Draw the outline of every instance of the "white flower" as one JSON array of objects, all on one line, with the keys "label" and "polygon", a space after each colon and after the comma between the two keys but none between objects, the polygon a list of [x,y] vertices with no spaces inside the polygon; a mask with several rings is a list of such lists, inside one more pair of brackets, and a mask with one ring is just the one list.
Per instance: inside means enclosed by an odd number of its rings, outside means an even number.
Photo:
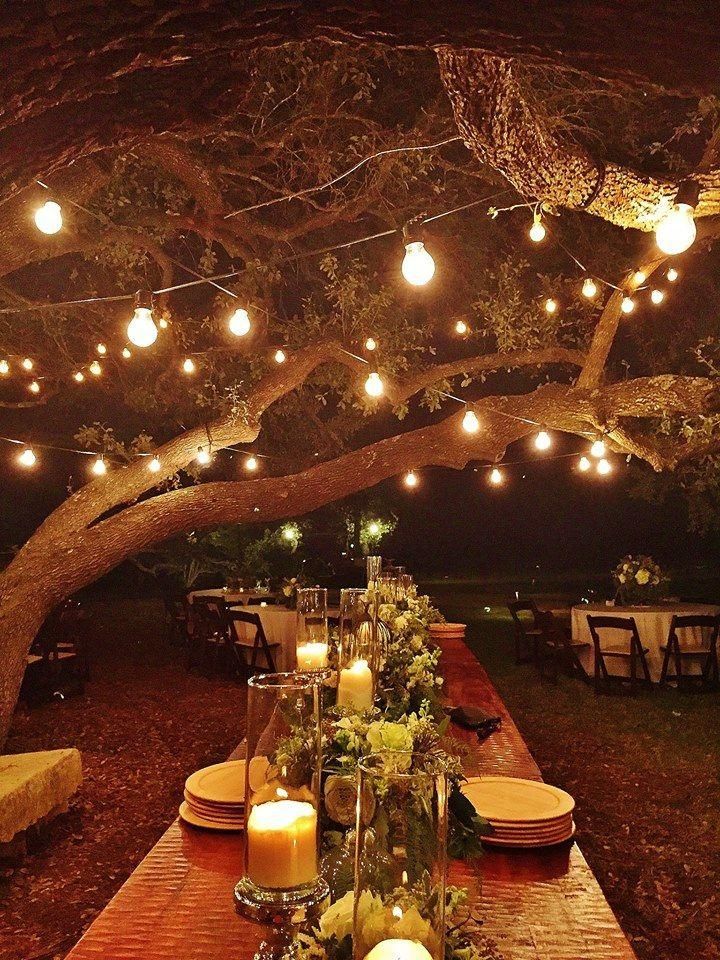
[{"label": "white flower", "polygon": [[319,922],[320,935],[324,939],[330,939],[333,935],[339,942],[346,936],[352,934],[353,925],[354,891],[351,890],[329,907],[322,915]]}]

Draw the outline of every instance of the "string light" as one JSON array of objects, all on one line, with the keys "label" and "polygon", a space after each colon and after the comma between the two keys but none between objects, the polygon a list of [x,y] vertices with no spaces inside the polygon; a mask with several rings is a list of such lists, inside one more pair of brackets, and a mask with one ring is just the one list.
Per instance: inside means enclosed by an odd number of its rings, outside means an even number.
[{"label": "string light", "polygon": [[129,323],[127,330],[128,339],[137,347],[146,348],[155,343],[158,335],[158,329],[153,319],[152,312],[152,294],[148,291],[138,291],[136,295],[136,304],[133,316]]},{"label": "string light", "polygon": [[455,332],[460,335],[464,335],[468,333],[468,327],[467,323],[463,320],[458,320],[455,325]]},{"label": "string light", "polygon": [[161,462],[157,456],[155,456],[148,462],[148,470],[153,473],[158,473],[161,469]]},{"label": "string light", "polygon": [[670,267],[666,274],[667,280],[670,282],[674,282],[679,278],[679,274],[676,268]]},{"label": "string light", "polygon": [[105,356],[107,353],[107,346],[103,343],[98,343],[96,347],[97,353],[101,356]]},{"label": "string light", "polygon": [[37,458],[34,452],[30,447],[26,447],[17,457],[17,462],[21,465],[27,468],[31,468],[36,464]]},{"label": "string light", "polygon": [[540,451],[547,451],[552,445],[552,439],[549,433],[545,430],[541,430],[536,434],[534,442],[536,449]]},{"label": "string light", "polygon": [[380,524],[376,521],[371,521],[368,525],[368,533],[373,537],[377,536],[380,532]]},{"label": "string light", "polygon": [[125,359],[130,359],[132,355],[131,351],[126,347],[124,347],[122,351],[122,357]]},{"label": "string light", "polygon": [[594,280],[590,277],[586,277],[582,286],[582,294],[588,299],[593,299],[597,295],[598,289]]},{"label": "string light", "polygon": [[531,240],[536,243],[540,243],[545,239],[546,233],[546,229],[542,222],[541,213],[536,208],[533,218],[533,223],[529,231],[528,235]]},{"label": "string light", "polygon": [[91,467],[91,471],[97,476],[101,476],[107,474],[107,465],[102,457],[98,457],[93,463]]},{"label": "string light", "polygon": [[369,375],[365,383],[365,390],[368,395],[376,398],[382,396],[384,392],[384,384],[378,372],[372,371]]},{"label": "string light", "polygon": [[250,332],[251,326],[251,321],[247,310],[243,308],[237,308],[230,317],[228,323],[228,328],[231,334],[238,337],[245,336]]},{"label": "string light", "polygon": [[10,370],[10,366],[7,360],[3,359],[0,362],[0,375],[4,376],[9,374]]},{"label": "string light", "polygon": [[633,275],[633,281],[636,286],[643,284],[647,278],[646,273],[642,270],[638,268]]},{"label": "string light", "polygon": [[36,395],[40,393],[40,385],[37,380],[33,380],[29,385],[28,388],[30,392]]},{"label": "string light", "polygon": [[27,371],[31,371],[34,366],[34,361],[30,358],[24,358],[22,362],[23,368]]},{"label": "string light", "polygon": [[77,383],[81,383],[85,381],[85,377],[82,371],[76,371],[73,376],[73,378]]},{"label": "string light", "polygon": [[607,451],[606,443],[601,439],[597,439],[592,444],[590,448],[590,453],[593,458],[603,458]]},{"label": "string light", "polygon": [[465,412],[462,423],[463,430],[468,433],[473,434],[479,432],[480,426],[479,419],[473,410],[469,409]]},{"label": "string light", "polygon": [[419,233],[419,226],[408,224],[404,230],[405,255],[401,267],[401,271],[407,282],[414,286],[424,286],[431,280],[435,272],[435,263],[430,253],[426,250],[423,238]]},{"label": "string light", "polygon": [[40,207],[35,211],[34,218],[35,223],[38,229],[45,234],[52,235],[60,231],[63,225],[62,209],[58,203],[49,199]]},{"label": "string light", "polygon": [[612,470],[612,466],[610,462],[605,458],[601,458],[597,463],[596,467],[597,473],[604,476],[609,474]]},{"label": "string light", "polygon": [[621,308],[622,312],[626,314],[630,314],[634,310],[635,306],[635,301],[629,296],[624,296],[621,302]]},{"label": "string light", "polygon": [[274,359],[276,363],[281,364],[285,362],[287,358],[284,349],[277,349],[274,355]]},{"label": "string light", "polygon": [[404,481],[405,485],[409,488],[415,488],[418,484],[418,479],[417,475],[414,471],[410,471],[404,476]]},{"label": "string light", "polygon": [[587,472],[591,467],[591,462],[587,456],[582,456],[578,462],[578,469],[582,472]]},{"label": "string light", "polygon": [[102,367],[100,363],[95,359],[89,366],[89,371],[95,376],[100,376],[102,373]]},{"label": "string light", "polygon": [[196,366],[194,362],[191,358],[186,358],[183,362],[182,366],[183,372],[190,375],[196,373]]},{"label": "string light", "polygon": [[209,448],[198,447],[198,451],[196,461],[200,466],[205,466],[211,463],[211,454]]},{"label": "string light", "polygon": [[558,307],[557,301],[553,298],[547,298],[544,305],[547,314],[553,314],[557,311]]},{"label": "string light", "polygon": [[651,291],[651,300],[653,304],[658,305],[662,303],[665,297],[665,293],[660,289],[656,288]]},{"label": "string light", "polygon": [[699,196],[699,185],[694,181],[690,179],[682,182],[679,186],[674,204],[668,213],[661,219],[656,228],[655,235],[656,242],[660,250],[667,255],[676,255],[684,252],[690,247],[696,238],[697,230],[694,218],[694,210],[697,205]]},{"label": "string light", "polygon": [[377,343],[375,339],[369,336],[365,342],[365,349],[371,352],[377,349]]},{"label": "string light", "polygon": [[249,455],[246,459],[244,463],[244,467],[246,471],[252,472],[257,471],[259,464],[257,458],[253,455]]},{"label": "string light", "polygon": [[169,325],[168,321],[165,317],[161,317],[158,322],[158,325],[160,329],[167,329]]},{"label": "string light", "polygon": [[504,481],[504,476],[502,472],[499,468],[495,467],[492,470],[489,475],[489,482],[493,485],[497,486],[502,484]]}]

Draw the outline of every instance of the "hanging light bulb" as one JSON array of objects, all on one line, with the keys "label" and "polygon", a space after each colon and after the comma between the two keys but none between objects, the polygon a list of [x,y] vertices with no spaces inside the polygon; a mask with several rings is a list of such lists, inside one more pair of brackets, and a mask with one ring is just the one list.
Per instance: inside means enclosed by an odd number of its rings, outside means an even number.
[{"label": "hanging light bulb", "polygon": [[378,372],[372,371],[369,375],[365,383],[365,390],[368,395],[376,398],[382,396],[384,392],[384,384]]},{"label": "hanging light bulb", "polygon": [[667,270],[666,276],[669,282],[675,282],[678,278],[679,274],[676,268],[672,267]]},{"label": "hanging light bulb", "polygon": [[102,367],[100,363],[95,359],[89,366],[89,371],[95,376],[100,376],[102,373]]},{"label": "hanging light bulb", "polygon": [[699,196],[699,185],[694,181],[690,179],[682,182],[679,186],[674,204],[668,213],[661,219],[656,228],[655,233],[656,243],[662,252],[669,255],[676,255],[684,252],[690,247],[696,238],[697,230],[694,218],[694,210],[697,205]]},{"label": "hanging light bulb", "polygon": [[40,393],[40,385],[37,380],[33,380],[29,385],[28,388],[30,392],[36,395]]},{"label": "hanging light bulb", "polygon": [[159,472],[161,468],[161,462],[157,456],[153,456],[150,460],[148,464],[148,470],[153,473]]},{"label": "hanging light bulb", "polygon": [[380,531],[380,524],[376,521],[371,521],[368,525],[368,532],[371,536],[375,537],[379,535]]},{"label": "hanging light bulb", "polygon": [[238,308],[231,315],[228,322],[228,328],[231,334],[239,337],[247,335],[250,331],[251,327],[251,321],[247,310],[243,308]]},{"label": "hanging light bulb", "polygon": [[96,475],[99,476],[105,475],[107,471],[107,465],[102,457],[98,457],[93,463],[91,467],[92,472]]},{"label": "hanging light bulb", "polygon": [[540,243],[545,239],[546,233],[546,229],[542,222],[540,211],[536,209],[533,216],[533,223],[529,231],[528,235],[531,240],[536,243]]},{"label": "hanging light bulb", "polygon": [[5,358],[0,361],[0,375],[8,375],[10,371],[10,367],[9,363]]},{"label": "hanging light bulb", "polygon": [[435,264],[433,258],[425,248],[424,241],[416,225],[407,225],[404,230],[404,240],[406,253],[401,266],[402,273],[407,282],[414,286],[424,286],[431,280],[435,272]]},{"label": "hanging light bulb", "polygon": [[207,449],[203,447],[198,447],[198,451],[196,461],[200,466],[204,466],[208,465],[211,461],[211,455],[209,447]]},{"label": "hanging light bulb", "polygon": [[463,320],[458,320],[455,325],[455,332],[460,335],[466,335],[468,332],[468,324]]},{"label": "hanging light bulb", "polygon": [[126,347],[124,347],[122,351],[122,357],[125,359],[130,359],[132,355],[131,351]]},{"label": "hanging light bulb", "polygon": [[257,471],[259,464],[257,458],[253,455],[249,455],[246,459],[244,463],[244,467],[246,471],[252,472]]},{"label": "hanging light bulb", "polygon": [[45,234],[50,235],[56,234],[63,226],[62,210],[59,204],[54,201],[48,200],[40,207],[35,211],[34,218],[35,223],[38,229]]},{"label": "hanging light bulb", "polygon": [[597,463],[596,467],[597,473],[601,475],[605,475],[609,474],[612,470],[612,466],[610,462],[605,458],[601,458]]},{"label": "hanging light bulb", "polygon": [[373,337],[369,337],[365,342],[365,349],[371,352],[377,348],[377,342]]},{"label": "hanging light bulb", "polygon": [[634,310],[635,306],[635,301],[629,296],[624,296],[621,302],[621,308],[622,312],[626,314],[630,314]]},{"label": "hanging light bulb", "polygon": [[646,274],[643,270],[639,269],[634,272],[633,277],[633,283],[638,286],[644,283],[647,278]]},{"label": "hanging light bulb", "polygon": [[578,462],[578,469],[582,472],[587,472],[591,467],[591,462],[587,456],[582,456]]},{"label": "hanging light bulb", "polygon": [[600,458],[604,457],[607,451],[606,443],[601,439],[596,439],[592,444],[590,450],[591,457]]},{"label": "hanging light bulb", "polygon": [[405,485],[409,488],[415,488],[418,484],[418,479],[417,475],[414,471],[410,471],[404,476],[404,481]]},{"label": "hanging light bulb", "polygon": [[23,368],[27,371],[31,371],[34,367],[34,363],[32,359],[27,357],[23,359],[22,364]]},{"label": "hanging light bulb", "polygon": [[494,486],[501,485],[504,481],[504,476],[502,472],[499,468],[495,467],[490,473],[489,478],[489,482]]},{"label": "hanging light bulb", "polygon": [[33,467],[36,464],[37,458],[31,447],[27,447],[18,455],[17,459],[18,463],[24,467],[29,468]]},{"label": "hanging light bulb", "polygon": [[85,378],[85,377],[82,371],[76,371],[73,376],[73,378],[75,382],[80,383],[84,382]]},{"label": "hanging light bulb", "polygon": [[105,356],[107,353],[107,346],[103,343],[98,343],[96,347],[97,353],[101,356]]},{"label": "hanging light bulb", "polygon": [[137,347],[146,348],[150,346],[157,340],[158,330],[152,315],[152,294],[148,291],[138,291],[136,295],[136,304],[133,316],[129,323],[127,330],[128,339]]},{"label": "hanging light bulb", "polygon": [[594,280],[590,277],[586,277],[582,286],[582,294],[588,299],[593,299],[597,293],[597,286]]},{"label": "hanging light bulb", "polygon": [[545,430],[541,430],[536,434],[534,442],[537,450],[542,451],[548,450],[552,445],[552,439],[550,434]]},{"label": "hanging light bulb", "polygon": [[463,430],[468,433],[473,434],[479,431],[480,427],[479,419],[473,410],[469,409],[465,412],[462,423]]},{"label": "hanging light bulb", "polygon": [[285,362],[287,358],[286,354],[284,350],[280,348],[276,351],[274,355],[274,359],[276,363],[281,364]]},{"label": "hanging light bulb", "polygon": [[662,303],[665,297],[665,293],[660,289],[656,288],[651,291],[651,300],[653,304],[658,305]]},{"label": "hanging light bulb", "polygon": [[158,320],[158,325],[160,329],[167,329],[169,325],[168,320],[164,317],[160,317],[159,322]]},{"label": "hanging light bulb", "polygon": [[557,301],[553,298],[548,298],[545,302],[544,306],[547,313],[549,314],[553,314],[557,311],[558,307]]},{"label": "hanging light bulb", "polygon": [[194,362],[191,358],[186,358],[182,365],[183,372],[187,374],[194,374],[196,371],[196,366]]}]

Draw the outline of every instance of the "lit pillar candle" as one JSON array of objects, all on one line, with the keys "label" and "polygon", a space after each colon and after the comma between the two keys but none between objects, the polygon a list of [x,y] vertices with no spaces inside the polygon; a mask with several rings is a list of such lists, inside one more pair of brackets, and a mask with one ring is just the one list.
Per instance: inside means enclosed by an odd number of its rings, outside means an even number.
[{"label": "lit pillar candle", "polygon": [[328,658],[328,644],[323,642],[308,642],[297,645],[297,666],[298,670],[318,670],[327,666]]},{"label": "lit pillar candle", "polygon": [[251,881],[261,887],[275,889],[287,889],[312,883],[318,875],[317,854],[317,813],[315,807],[308,802],[285,799],[253,805],[247,823],[248,865],[248,876]]},{"label": "lit pillar candle", "polygon": [[373,705],[373,681],[372,672],[366,660],[358,659],[349,667],[341,669],[338,684],[337,705],[360,711],[368,709]]},{"label": "lit pillar candle", "polygon": [[365,960],[432,960],[432,955],[420,942],[407,939],[388,939],[380,942],[366,954]]}]

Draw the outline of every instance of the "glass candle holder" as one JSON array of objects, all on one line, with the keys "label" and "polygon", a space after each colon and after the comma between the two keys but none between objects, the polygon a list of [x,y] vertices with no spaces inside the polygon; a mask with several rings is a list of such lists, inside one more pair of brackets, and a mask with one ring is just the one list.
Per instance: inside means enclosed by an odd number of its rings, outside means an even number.
[{"label": "glass candle holder", "polygon": [[382,570],[382,556],[370,555],[366,559],[366,570],[367,582],[369,586],[373,585],[378,579]]},{"label": "glass candle holder", "polygon": [[297,670],[302,672],[321,670],[327,668],[329,656],[329,641],[327,607],[327,589],[317,587],[297,589],[297,615],[296,654]]},{"label": "glass candle holder", "polygon": [[245,854],[245,875],[234,888],[237,910],[247,917],[264,922],[277,922],[278,916],[296,916],[306,908],[316,907],[328,897],[328,886],[319,876],[319,829],[321,754],[321,687],[323,674],[285,674],[252,677],[248,682],[248,712],[245,801],[246,821]]},{"label": "glass candle holder", "polygon": [[444,960],[447,853],[447,817],[448,783],[446,769],[433,757],[396,751],[386,751],[369,756],[359,764],[357,776],[358,801],[357,806],[353,940],[354,960]]},{"label": "glass candle holder", "polygon": [[338,661],[337,705],[356,712],[361,712],[371,708],[374,700],[380,653],[378,646],[377,605],[374,593],[361,588],[350,588],[341,590],[339,628],[340,647]]}]

